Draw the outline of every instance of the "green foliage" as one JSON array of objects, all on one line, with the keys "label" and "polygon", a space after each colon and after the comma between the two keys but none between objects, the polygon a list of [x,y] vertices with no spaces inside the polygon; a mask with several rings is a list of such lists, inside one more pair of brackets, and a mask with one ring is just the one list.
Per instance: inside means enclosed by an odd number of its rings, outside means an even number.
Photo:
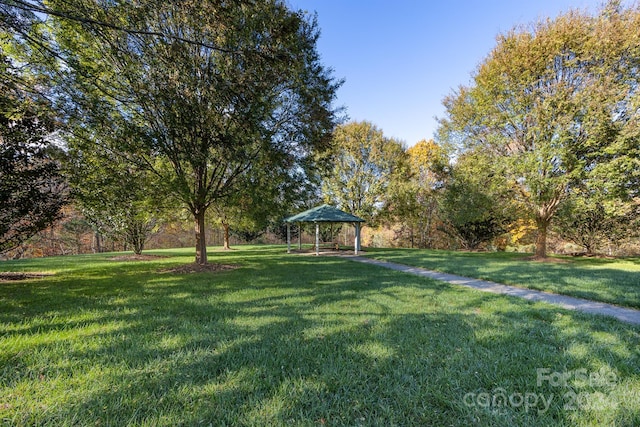
[{"label": "green foliage", "polygon": [[53,224],[61,215],[61,209],[68,200],[67,184],[61,173],[59,161],[63,155],[58,146],[60,141],[56,134],[59,127],[54,118],[51,107],[45,96],[47,88],[41,86],[42,82],[32,73],[27,61],[29,50],[24,39],[37,32],[34,14],[4,5],[0,7],[0,254],[11,250],[40,231]]},{"label": "green foliage", "polygon": [[[637,101],[638,72],[637,61],[640,44],[637,40],[638,7],[622,10],[612,3],[595,17],[576,12],[569,12],[555,19],[540,22],[530,30],[513,31],[499,37],[497,46],[480,66],[470,87],[462,87],[445,101],[448,117],[442,121],[442,134],[451,140],[470,146],[477,145],[500,155],[521,202],[538,226],[537,256],[542,257],[546,254],[546,232],[559,207],[565,198],[572,183],[595,178],[606,171],[616,177],[609,182],[619,188],[636,186],[637,174],[631,165],[638,165],[637,146],[639,131]],[[614,173],[613,164],[626,165]]]},{"label": "green foliage", "polygon": [[61,217],[61,210],[68,199],[68,190],[66,181],[60,171],[57,149],[53,147],[48,139],[52,133],[52,127],[45,117],[37,117],[24,112],[21,118],[13,119],[0,112],[0,253],[6,252],[16,247],[29,238],[52,224]]},{"label": "green foliage", "polygon": [[74,0],[48,2],[52,33],[56,42],[56,57],[65,65],[54,64],[61,78],[56,79],[67,112],[98,133],[108,132],[112,151],[125,154],[132,165],[152,171],[165,186],[164,194],[181,202],[191,213],[196,224],[197,262],[207,263],[204,224],[206,210],[239,190],[237,185],[260,170],[285,168],[294,174],[311,175],[328,145],[336,114],[331,105],[339,84],[322,65],[315,48],[318,32],[316,21],[300,12],[293,12],[282,2],[269,0],[247,3],[206,1],[122,2]]},{"label": "green foliage", "polygon": [[[47,95],[50,89],[47,78],[39,75],[36,71],[40,56],[40,52],[47,49],[47,40],[40,21],[33,11],[23,8],[13,2],[5,3],[0,6],[0,88],[2,95],[0,99],[0,111],[10,118],[18,118],[21,114],[37,105],[47,111],[51,110],[47,106]],[[11,112],[18,115],[12,117]],[[29,113],[34,114],[33,109]]]},{"label": "green foliage", "polygon": [[[640,389],[639,329],[605,318],[582,315],[543,304],[469,290],[339,258],[287,256],[283,247],[245,247],[215,255],[221,263],[240,265],[239,269],[214,273],[174,274],[160,271],[190,263],[193,250],[156,252],[166,257],[147,262],[112,262],[107,255],[52,258],[2,263],[2,270],[51,272],[54,276],[0,286],[0,420],[9,425],[69,426],[74,425],[226,425],[249,426],[374,425],[535,426],[637,425],[640,405],[637,396]],[[569,377],[566,387],[536,382],[539,368],[557,372],[613,373],[615,379],[604,387]],[[536,408],[499,401],[500,406],[484,407],[465,395],[504,393],[516,402],[527,393],[554,398],[545,412],[539,399]],[[581,396],[580,407],[572,406],[571,394]]]},{"label": "green foliage", "polygon": [[445,230],[457,238],[464,248],[472,251],[482,244],[490,241],[507,231],[509,224],[514,221],[516,209],[513,202],[514,196],[513,191],[506,178],[500,165],[495,157],[478,151],[468,151],[461,155],[453,166],[445,186],[440,207],[440,212],[445,225]]},{"label": "green foliage", "polygon": [[[210,210],[210,217],[214,223],[222,225],[225,232],[225,248],[229,247],[229,233],[237,235],[246,242],[253,241],[269,229],[282,225],[282,219],[288,216],[291,211],[295,211],[301,200],[308,200],[317,190],[310,185],[310,181],[304,174],[296,173],[284,167],[278,168],[273,165],[268,169],[260,170],[256,167],[251,175],[244,175],[238,179],[235,192],[213,204]],[[286,230],[283,238],[286,239]]]},{"label": "green foliage", "polygon": [[407,163],[405,172],[395,174],[397,178],[390,182],[388,190],[388,199],[385,215],[389,220],[400,225],[411,247],[429,248],[433,247],[439,221],[437,214],[443,181],[447,171],[449,160],[446,150],[432,141],[422,140],[406,150],[407,158]]},{"label": "green foliage", "polygon": [[122,240],[131,246],[136,254],[140,254],[151,232],[157,228],[163,210],[169,207],[166,200],[162,197],[159,184],[148,171],[127,163],[126,158],[110,150],[104,140],[94,140],[82,137],[83,128],[77,127],[68,140],[69,152],[67,166],[67,170],[73,190],[74,197],[81,208],[84,216],[92,225],[96,232],[116,240]]},{"label": "green foliage", "polygon": [[334,164],[330,174],[323,180],[323,190],[325,201],[336,205],[341,209],[360,217],[366,220],[368,225],[375,225],[379,214],[387,202],[387,189],[392,181],[401,178],[405,161],[405,153],[401,143],[395,140],[385,137],[382,131],[369,122],[352,122],[337,127],[334,134]]},{"label": "green foliage", "polygon": [[581,194],[578,190],[574,190],[559,210],[555,224],[555,229],[563,238],[572,242],[581,247],[590,255],[595,254],[598,248],[602,248],[607,243],[617,247],[622,240],[638,235],[638,229],[640,214],[637,202],[624,203],[617,199],[612,200],[604,198],[597,194]]}]

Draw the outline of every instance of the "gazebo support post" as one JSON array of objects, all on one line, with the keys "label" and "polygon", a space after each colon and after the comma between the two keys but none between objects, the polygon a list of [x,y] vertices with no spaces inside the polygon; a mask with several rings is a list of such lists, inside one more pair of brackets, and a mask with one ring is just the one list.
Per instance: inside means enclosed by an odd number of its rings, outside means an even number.
[{"label": "gazebo support post", "polygon": [[302,248],[302,231],[301,224],[303,223],[298,222],[298,248],[301,252]]},{"label": "gazebo support post", "polygon": [[291,252],[291,235],[290,224],[291,223],[287,222],[287,253],[290,254]]},{"label": "gazebo support post", "polygon": [[316,256],[320,255],[319,254],[319,241],[320,243],[319,236],[320,236],[319,229],[319,224],[317,221],[315,224],[315,246]]},{"label": "gazebo support post", "polygon": [[330,223],[330,242],[334,243],[333,242],[333,223]]},{"label": "gazebo support post", "polygon": [[361,248],[360,247],[360,223],[356,222],[358,223],[355,223],[355,235],[354,250],[354,254],[357,255]]}]

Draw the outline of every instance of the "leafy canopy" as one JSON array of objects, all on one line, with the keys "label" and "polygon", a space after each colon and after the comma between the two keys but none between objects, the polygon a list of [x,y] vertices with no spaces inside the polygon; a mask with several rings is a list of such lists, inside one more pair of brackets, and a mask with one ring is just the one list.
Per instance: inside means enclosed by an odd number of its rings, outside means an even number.
[{"label": "leafy canopy", "polygon": [[402,144],[396,140],[385,137],[382,131],[368,121],[347,123],[336,128],[333,139],[335,148],[333,169],[323,182],[323,191],[327,201],[335,203],[343,209],[366,220],[370,224],[374,223],[378,215],[387,201],[387,189],[392,181],[401,174],[405,158],[405,154]]},{"label": "leafy canopy", "polygon": [[[612,2],[595,17],[574,11],[537,24],[531,29],[514,30],[498,38],[497,46],[479,67],[471,86],[461,87],[444,101],[448,115],[441,123],[441,129],[448,139],[466,147],[478,146],[499,156],[526,212],[538,225],[536,253],[541,258],[546,255],[546,236],[549,225],[572,185],[587,179],[597,179],[607,170],[610,182],[627,191],[637,183],[637,172],[632,172],[631,165],[638,166],[638,55],[640,47],[638,40],[639,9],[622,9],[616,2]],[[615,174],[612,165],[620,166]]]},{"label": "leafy canopy", "polygon": [[290,11],[283,2],[266,0],[250,2],[184,1],[171,0],[162,2],[147,0],[134,3],[80,0],[51,0],[49,8],[56,11],[75,11],[71,19],[67,13],[54,13],[52,31],[60,56],[67,65],[57,71],[63,77],[57,81],[65,93],[66,109],[73,118],[80,118],[80,126],[88,126],[99,132],[111,132],[112,149],[140,168],[149,169],[165,186],[164,193],[182,203],[192,214],[196,227],[196,262],[206,263],[205,213],[212,204],[230,202],[239,185],[258,171],[273,169],[287,170],[292,181],[310,176],[329,143],[337,112],[330,106],[340,84],[320,62],[315,46],[318,36],[317,22],[300,12]]}]

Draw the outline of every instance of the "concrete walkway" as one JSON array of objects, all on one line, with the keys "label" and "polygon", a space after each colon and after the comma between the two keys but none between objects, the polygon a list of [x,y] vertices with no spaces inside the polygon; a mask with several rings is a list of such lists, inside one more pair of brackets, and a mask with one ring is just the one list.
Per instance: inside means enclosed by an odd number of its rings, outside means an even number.
[{"label": "concrete walkway", "polygon": [[541,301],[561,306],[563,308],[593,314],[609,316],[630,324],[640,325],[640,310],[625,308],[609,304],[546,292],[505,285],[483,280],[437,272],[418,267],[414,267],[396,263],[383,261],[357,256],[344,256],[353,261],[380,266],[394,270],[429,278],[457,285],[465,286],[487,292],[508,295],[522,298],[532,301]]}]

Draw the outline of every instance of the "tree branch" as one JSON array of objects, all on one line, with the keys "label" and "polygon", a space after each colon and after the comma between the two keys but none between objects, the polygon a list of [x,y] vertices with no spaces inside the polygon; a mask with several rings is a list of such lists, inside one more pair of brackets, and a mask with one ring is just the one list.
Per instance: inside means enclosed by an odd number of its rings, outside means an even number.
[{"label": "tree branch", "polygon": [[92,19],[88,17],[79,16],[67,11],[54,10],[45,6],[19,0],[12,0],[13,7],[26,11],[35,12],[70,20],[86,24],[89,24],[125,32],[131,34],[152,36],[169,38],[177,41],[205,47],[216,51],[229,54],[240,53],[237,51],[223,48],[205,43],[174,35],[160,32],[128,28],[105,22]]}]

